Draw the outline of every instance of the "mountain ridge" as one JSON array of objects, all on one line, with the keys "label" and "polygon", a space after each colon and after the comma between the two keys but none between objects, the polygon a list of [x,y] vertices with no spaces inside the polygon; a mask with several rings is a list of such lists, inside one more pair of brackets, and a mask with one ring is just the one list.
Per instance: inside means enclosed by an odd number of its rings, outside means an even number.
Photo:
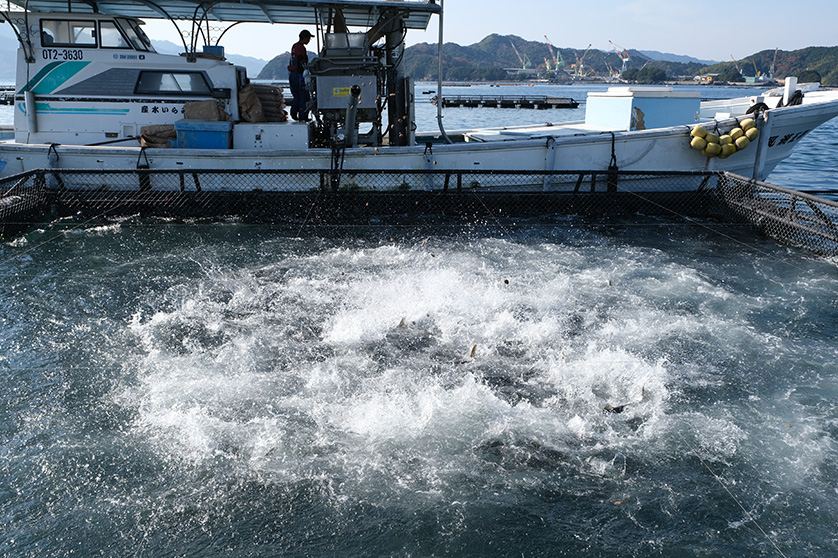
[{"label": "mountain ridge", "polygon": [[[626,64],[627,69],[635,69],[635,76],[645,67],[645,74],[667,79],[689,78],[702,74],[717,74],[733,81],[743,80],[745,76],[768,75],[774,67],[773,76],[777,78],[805,73],[807,80],[818,79],[825,84],[838,84],[838,47],[812,46],[792,51],[773,49],[760,51],[736,61],[719,62],[657,51],[628,49],[630,59]],[[449,42],[444,44],[444,79],[454,81],[499,81],[518,78],[507,72],[506,68],[518,68],[522,66],[514,49],[533,64],[531,69],[544,72],[548,63],[553,66],[549,45],[543,42],[528,41],[516,35],[502,35],[493,33],[476,43],[465,45]],[[553,46],[554,53],[564,61],[565,72],[604,76],[622,70],[622,62],[616,52],[596,49],[580,49]],[[437,44],[419,43],[405,49],[406,74],[417,80],[437,80]],[[249,74],[257,79],[276,80],[287,80],[287,52],[268,60],[227,52],[227,59],[234,64],[245,66]],[[0,60],[0,83],[14,84],[16,56],[2,56]],[[12,53],[17,50],[17,41],[9,29],[0,26],[0,50]],[[181,46],[166,40],[154,40],[155,47],[159,52],[175,54],[183,50]]]},{"label": "mountain ridge", "polygon": [[654,50],[638,50],[638,52],[651,59],[657,61],[662,61],[688,63],[699,63],[707,66],[720,63],[720,61],[698,59],[694,57],[686,55],[680,55],[672,53],[666,53]]},{"label": "mountain ridge", "polygon": [[[790,75],[805,76],[807,81],[818,80],[826,84],[838,84],[838,47],[808,47],[793,51],[781,51],[769,50],[760,51],[737,61],[719,62],[670,53],[628,49],[629,58],[626,62],[627,75],[640,82],[690,80],[699,75],[716,74],[722,81],[745,81],[746,77],[769,75],[780,78]],[[548,62],[553,65],[548,43],[526,40],[516,35],[490,34],[479,42],[464,46],[449,41],[443,45],[443,79],[449,81],[500,81],[520,78],[506,69],[522,68],[516,49],[523,59],[532,62],[530,75],[546,70]],[[595,76],[604,77],[620,72],[623,68],[623,62],[616,52],[596,49],[579,49],[552,46],[557,59],[563,61],[565,73],[576,74],[577,78]],[[418,81],[438,79],[437,44],[419,43],[405,49],[405,73]],[[275,80],[287,80],[286,62],[287,54],[282,54],[269,61],[258,75],[258,79]]]}]

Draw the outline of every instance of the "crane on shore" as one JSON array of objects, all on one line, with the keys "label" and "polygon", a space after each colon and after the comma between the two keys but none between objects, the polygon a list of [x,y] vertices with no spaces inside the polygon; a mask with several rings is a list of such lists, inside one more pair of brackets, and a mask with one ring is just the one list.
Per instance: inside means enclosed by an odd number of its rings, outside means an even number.
[{"label": "crane on shore", "polygon": [[731,55],[731,59],[734,65],[734,66],[739,74],[742,75],[742,72],[737,62],[734,58],[732,54]]},{"label": "crane on shore", "polygon": [[620,77],[619,73],[614,70],[614,69],[607,60],[604,60],[605,64],[608,70],[608,75],[609,79],[619,79]]},{"label": "crane on shore", "polygon": [[628,62],[632,59],[631,58],[627,50],[628,49],[623,48],[609,40],[609,42],[616,53],[622,62],[622,67],[620,72],[620,76],[626,71]]},{"label": "crane on shore", "polygon": [[533,76],[537,74],[537,71],[526,53],[521,54],[513,42],[510,39],[510,44],[520,63],[520,66],[516,68],[503,68],[509,75],[516,76]]},{"label": "crane on shore", "polygon": [[556,72],[560,71],[564,68],[565,64],[560,52],[558,52],[558,58],[549,38],[545,34],[544,37],[547,42],[547,45],[553,62],[554,68]]},{"label": "crane on shore", "polygon": [[515,53],[519,60],[522,69],[526,70],[532,68],[532,64],[528,57],[526,53],[522,56],[512,41],[510,39],[510,43]]},{"label": "crane on shore", "polygon": [[589,44],[580,59],[578,52],[574,51],[574,54],[576,57],[577,62],[575,66],[574,74],[573,74],[575,78],[583,78],[587,76],[587,75],[584,69],[584,60],[588,53],[592,45]]}]

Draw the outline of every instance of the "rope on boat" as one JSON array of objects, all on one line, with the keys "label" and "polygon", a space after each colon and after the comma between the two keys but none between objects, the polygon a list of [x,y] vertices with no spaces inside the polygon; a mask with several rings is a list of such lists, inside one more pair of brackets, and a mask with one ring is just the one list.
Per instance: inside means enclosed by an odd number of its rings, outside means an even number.
[{"label": "rope on boat", "polygon": [[108,145],[125,142],[134,140],[139,141],[141,140],[141,136],[133,136],[124,138],[88,144],[85,146],[99,146]]},{"label": "rope on boat", "polygon": [[[136,165],[136,169],[150,169],[150,164],[146,152],[146,146],[142,145],[140,150],[137,161]],[[146,159],[144,163],[141,162],[143,158]]]},{"label": "rope on boat", "polygon": [[339,188],[341,176],[344,164],[346,145],[346,141],[339,141],[332,139],[331,157],[330,180],[330,186],[332,190],[336,190]]},{"label": "rope on boat", "polygon": [[615,134],[612,130],[611,135],[611,158],[607,173],[607,192],[616,192],[618,184],[618,176],[619,169],[617,163],[615,148]]},{"label": "rope on boat", "polygon": [[[60,144],[54,142],[49,144],[47,155],[48,162],[50,166],[56,165],[59,161],[60,157],[58,153],[57,148]],[[52,157],[54,154],[54,160]]]}]

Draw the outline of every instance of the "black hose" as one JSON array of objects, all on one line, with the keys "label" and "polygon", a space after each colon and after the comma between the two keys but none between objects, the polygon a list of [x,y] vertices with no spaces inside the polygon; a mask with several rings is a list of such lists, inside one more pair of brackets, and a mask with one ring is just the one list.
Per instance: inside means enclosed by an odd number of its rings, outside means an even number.
[{"label": "black hose", "polygon": [[782,98],[777,106],[778,109],[784,106],[794,106],[801,105],[803,101],[804,95],[802,91],[798,89],[789,99],[788,104],[784,104]]},{"label": "black hose", "polygon": [[762,102],[758,102],[749,108],[746,112],[746,114],[752,114],[762,112],[769,110],[768,105]]}]

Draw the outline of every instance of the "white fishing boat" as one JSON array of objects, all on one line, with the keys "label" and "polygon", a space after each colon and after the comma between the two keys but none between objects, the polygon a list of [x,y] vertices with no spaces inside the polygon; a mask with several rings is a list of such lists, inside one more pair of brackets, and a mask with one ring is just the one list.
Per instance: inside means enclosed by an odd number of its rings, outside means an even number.
[{"label": "white fishing boat", "polygon": [[[425,29],[433,16],[439,17],[441,45],[443,6],[433,0],[262,0],[206,3],[187,0],[9,0],[23,10],[0,14],[14,28],[19,40],[13,138],[0,142],[0,178],[34,169],[151,170],[328,170],[480,171],[685,171],[724,170],[763,180],[813,128],[838,115],[838,90],[798,91],[793,77],[779,94],[702,103],[697,94],[664,87],[614,87],[588,96],[585,121],[511,128],[446,131],[440,106],[438,131],[415,131],[413,83],[403,70],[404,37],[410,29]],[[227,62],[214,34],[221,21],[228,25],[256,22],[316,28],[317,54],[307,71],[312,122],[294,122],[285,117],[278,89],[260,85],[255,92],[244,68]],[[721,158],[691,147],[691,132],[697,124],[721,137],[750,117],[754,119],[756,132],[750,147]],[[187,21],[191,26],[182,55],[157,54],[142,29],[144,19]],[[522,179],[504,185],[522,189],[567,189],[573,185],[552,179],[533,182]],[[399,186],[431,190],[442,177],[406,176]],[[152,141],[163,130],[163,141]]]}]

